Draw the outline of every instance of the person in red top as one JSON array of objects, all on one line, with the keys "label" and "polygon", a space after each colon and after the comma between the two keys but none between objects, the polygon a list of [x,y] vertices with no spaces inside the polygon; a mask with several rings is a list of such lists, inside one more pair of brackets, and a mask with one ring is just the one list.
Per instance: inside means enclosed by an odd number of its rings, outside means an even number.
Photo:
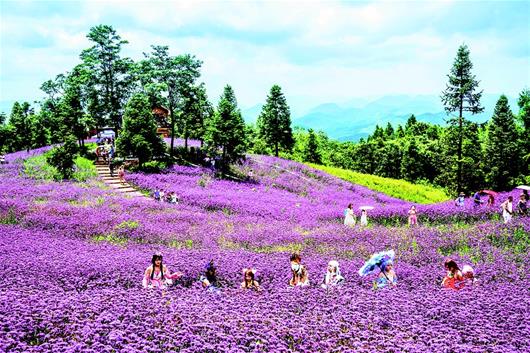
[{"label": "person in red top", "polygon": [[461,271],[459,267],[453,259],[446,260],[444,265],[446,270],[447,270],[447,274],[444,278],[441,285],[445,288],[449,288],[454,290],[458,290],[464,288],[464,278]]}]

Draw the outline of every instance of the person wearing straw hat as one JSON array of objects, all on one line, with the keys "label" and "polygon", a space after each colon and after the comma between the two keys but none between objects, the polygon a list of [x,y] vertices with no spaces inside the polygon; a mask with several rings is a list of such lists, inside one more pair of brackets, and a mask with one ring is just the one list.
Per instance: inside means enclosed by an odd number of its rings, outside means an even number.
[{"label": "person wearing straw hat", "polygon": [[465,285],[476,285],[478,281],[475,277],[473,268],[469,265],[464,265],[462,269],[462,273],[464,280]]}]

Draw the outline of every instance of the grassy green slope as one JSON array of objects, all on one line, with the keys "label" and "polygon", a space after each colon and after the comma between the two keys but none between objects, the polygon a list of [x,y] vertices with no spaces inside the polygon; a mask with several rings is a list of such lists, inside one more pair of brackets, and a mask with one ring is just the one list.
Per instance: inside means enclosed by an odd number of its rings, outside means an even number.
[{"label": "grassy green slope", "polygon": [[448,200],[449,196],[441,189],[429,186],[414,184],[406,181],[365,174],[339,168],[306,163],[307,165],[352,183],[364,186],[375,191],[381,192],[390,196],[409,201],[422,204],[436,203]]}]

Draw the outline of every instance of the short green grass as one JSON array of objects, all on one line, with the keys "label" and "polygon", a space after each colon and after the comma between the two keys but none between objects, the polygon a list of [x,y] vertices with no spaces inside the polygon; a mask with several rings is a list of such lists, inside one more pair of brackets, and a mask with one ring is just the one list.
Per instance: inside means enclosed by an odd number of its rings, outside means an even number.
[{"label": "short green grass", "polygon": [[306,163],[311,167],[322,171],[352,183],[364,186],[372,190],[380,192],[396,198],[420,204],[425,204],[441,202],[451,199],[442,189],[440,189],[430,186],[414,184],[406,181],[365,174],[339,168]]},{"label": "short green grass", "polygon": [[[61,179],[61,178],[56,168],[47,163],[48,152],[44,154],[32,157],[24,161],[24,174],[31,178],[38,179],[38,180],[57,181]],[[95,166],[91,160],[78,156],[75,161],[75,164],[77,168],[73,175],[73,179],[77,181],[82,182],[97,176],[97,172]]]}]

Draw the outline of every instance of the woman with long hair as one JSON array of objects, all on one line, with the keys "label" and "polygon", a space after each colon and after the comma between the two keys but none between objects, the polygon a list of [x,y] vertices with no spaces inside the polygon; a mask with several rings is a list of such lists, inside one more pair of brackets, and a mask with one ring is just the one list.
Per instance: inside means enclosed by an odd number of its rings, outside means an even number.
[{"label": "woman with long hair", "polygon": [[352,227],[355,226],[356,222],[355,214],[354,213],[352,208],[352,204],[350,203],[344,212],[345,214],[344,225]]},{"label": "woman with long hair", "polygon": [[244,289],[253,289],[258,291],[260,290],[260,286],[258,282],[258,281],[255,280],[255,276],[256,270],[252,268],[247,268],[243,269],[244,280],[241,284],[241,288]]},{"label": "woman with long hair", "polygon": [[459,267],[455,261],[451,259],[445,260],[444,266],[447,271],[446,275],[442,282],[442,287],[457,290],[463,288],[464,284],[464,278],[462,273]]},{"label": "woman with long hair", "polygon": [[161,253],[156,252],[152,257],[151,264],[145,271],[143,279],[142,284],[144,288],[154,288],[165,289],[174,282],[171,281],[178,278],[183,275],[180,273],[171,274],[167,266],[163,264],[163,258]]},{"label": "woman with long hair", "polygon": [[292,276],[288,284],[293,287],[298,286],[308,286],[309,282],[308,273],[304,265],[301,264],[301,258],[299,254],[295,253],[290,256],[290,259]]}]

